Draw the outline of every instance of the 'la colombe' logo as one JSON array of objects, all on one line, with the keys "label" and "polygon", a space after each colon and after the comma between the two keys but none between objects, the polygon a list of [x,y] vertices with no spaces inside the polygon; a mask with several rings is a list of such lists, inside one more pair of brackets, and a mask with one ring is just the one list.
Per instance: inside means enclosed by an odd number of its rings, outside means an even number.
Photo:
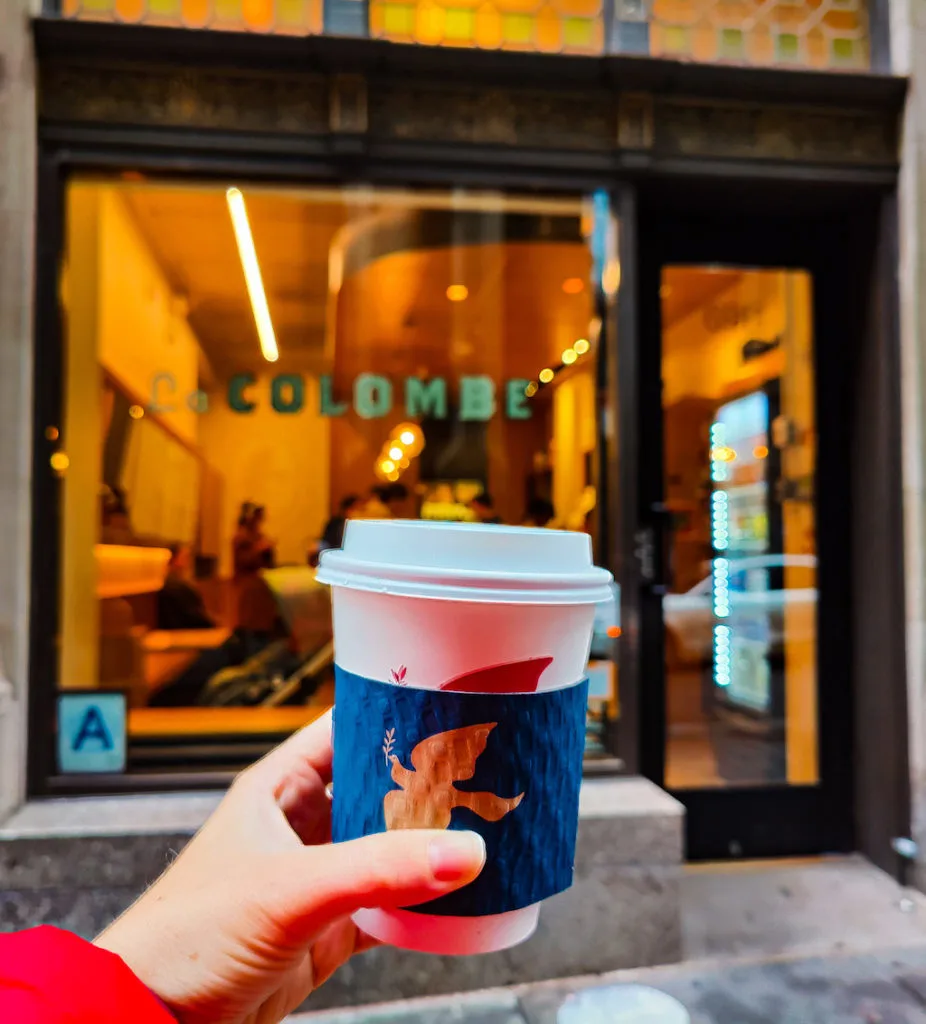
[{"label": "'la colombe' logo", "polygon": [[406,769],[396,755],[389,755],[392,763],[391,777],[402,789],[389,791],[383,801],[386,830],[410,828],[446,829],[450,826],[452,809],[464,806],[488,821],[497,821],[517,807],[523,799],[524,793],[512,798],[504,798],[488,792],[465,792],[457,789],[453,783],[471,779],[475,773],[477,760],[485,750],[489,734],[498,723],[487,723],[442,732],[419,742],[410,753],[413,770]]}]

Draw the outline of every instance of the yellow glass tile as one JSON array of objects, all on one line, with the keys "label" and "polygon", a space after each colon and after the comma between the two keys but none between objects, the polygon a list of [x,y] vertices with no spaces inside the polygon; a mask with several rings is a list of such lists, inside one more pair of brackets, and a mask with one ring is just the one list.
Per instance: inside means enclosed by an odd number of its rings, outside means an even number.
[{"label": "yellow glass tile", "polygon": [[465,41],[473,42],[475,35],[475,16],[474,11],[457,8],[446,8],[444,16],[444,36],[446,40]]},{"label": "yellow glass tile", "polygon": [[173,20],[179,22],[181,19],[181,9],[180,0],[148,0],[148,13],[151,18]]},{"label": "yellow glass tile", "polygon": [[800,56],[800,41],[797,35],[789,33],[779,33],[776,39],[776,58],[780,61],[788,63],[793,63],[799,60]]},{"label": "yellow glass tile", "polygon": [[313,27],[310,23],[310,17],[309,6],[306,0],[276,0],[276,18],[278,29],[285,30],[301,29],[307,32],[313,31]]},{"label": "yellow glass tile", "polygon": [[724,59],[738,60],[745,58],[745,43],[744,34],[741,29],[725,28],[720,31],[718,43],[719,56]]},{"label": "yellow glass tile", "polygon": [[664,35],[664,47],[666,53],[681,54],[688,54],[691,48],[690,33],[685,27],[676,25],[670,25],[666,27]]},{"label": "yellow glass tile", "polygon": [[511,43],[525,45],[531,42],[534,38],[536,23],[536,19],[533,15],[518,13],[504,14],[501,20],[503,41],[507,44]]},{"label": "yellow glass tile", "polygon": [[857,45],[854,40],[845,38],[834,38],[831,45],[832,49],[832,63],[840,66],[848,64],[854,64],[857,60]]},{"label": "yellow glass tile", "polygon": [[413,4],[406,4],[396,3],[391,0],[387,0],[378,6],[382,17],[382,33],[388,37],[409,38],[415,34],[416,9]]},{"label": "yellow glass tile", "polygon": [[241,0],[214,0],[215,21],[219,22],[223,21],[230,22],[240,22],[242,17]]},{"label": "yellow glass tile", "polygon": [[103,13],[112,13],[114,10],[114,0],[82,0],[80,5],[81,13],[91,13],[95,15]]},{"label": "yellow glass tile", "polygon": [[570,49],[587,51],[593,48],[594,42],[594,24],[590,19],[571,17],[563,18],[562,34],[564,47]]}]

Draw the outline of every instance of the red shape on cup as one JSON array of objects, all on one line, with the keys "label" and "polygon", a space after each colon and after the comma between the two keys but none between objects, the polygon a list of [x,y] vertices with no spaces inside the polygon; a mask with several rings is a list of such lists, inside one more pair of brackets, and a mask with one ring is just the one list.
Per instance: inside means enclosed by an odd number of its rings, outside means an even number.
[{"label": "red shape on cup", "polygon": [[552,662],[553,657],[538,657],[519,662],[497,665],[463,674],[441,685],[439,690],[469,693],[529,693],[537,691],[541,675]]}]

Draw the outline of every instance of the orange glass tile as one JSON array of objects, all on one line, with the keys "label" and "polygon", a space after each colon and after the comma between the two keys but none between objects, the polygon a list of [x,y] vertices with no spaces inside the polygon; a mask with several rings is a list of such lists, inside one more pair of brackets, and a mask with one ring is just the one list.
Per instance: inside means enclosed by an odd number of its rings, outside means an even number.
[{"label": "orange glass tile", "polygon": [[562,48],[562,26],[561,19],[552,4],[546,3],[540,9],[537,16],[537,50],[549,52],[559,52]]},{"label": "orange glass tile", "polygon": [[[116,0],[115,5],[108,3],[107,6],[112,10],[114,6],[116,14],[120,20],[131,23],[142,21],[145,17],[147,12],[147,5],[144,0]],[[84,8],[86,9],[88,0],[84,0]]]},{"label": "orange glass tile", "polygon": [[475,39],[475,46],[486,49],[493,49],[503,45],[503,17],[496,7],[488,3],[483,3],[476,12]]},{"label": "orange glass tile", "polygon": [[425,0],[418,5],[416,16],[415,35],[416,41],[424,44],[435,45],[440,44],[444,38],[444,13],[442,8],[429,0]]},{"label": "orange glass tile", "polygon": [[242,16],[247,28],[257,31],[266,32],[270,30],[274,24],[275,16],[273,0],[241,0]]},{"label": "orange glass tile", "polygon": [[201,28],[206,26],[210,18],[211,13],[210,6],[210,0],[183,0],[182,9],[182,19],[185,26],[193,28]]}]

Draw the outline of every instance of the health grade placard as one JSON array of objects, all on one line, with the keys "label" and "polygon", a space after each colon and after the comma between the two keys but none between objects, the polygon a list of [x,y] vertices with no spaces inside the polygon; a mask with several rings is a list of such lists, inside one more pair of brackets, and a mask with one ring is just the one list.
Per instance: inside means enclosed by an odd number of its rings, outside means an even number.
[{"label": "health grade placard", "polygon": [[530,906],[568,888],[572,883],[584,746],[588,681],[559,689],[528,693],[472,693],[412,687],[374,681],[337,668],[334,731],[333,841],[340,842],[396,828],[445,828],[476,831],[486,840],[487,862],[478,878],[463,889],[410,909],[414,913],[471,917],[500,914]]}]

